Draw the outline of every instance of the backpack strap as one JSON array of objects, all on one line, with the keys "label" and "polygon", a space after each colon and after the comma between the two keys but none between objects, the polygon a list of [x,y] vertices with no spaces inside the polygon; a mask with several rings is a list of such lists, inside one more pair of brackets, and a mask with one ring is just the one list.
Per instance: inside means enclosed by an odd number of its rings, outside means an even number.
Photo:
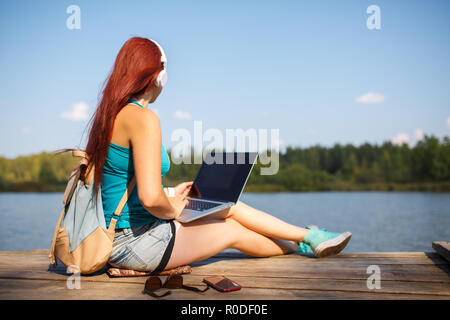
[{"label": "backpack strap", "polygon": [[69,204],[77,184],[80,177],[81,165],[87,165],[88,158],[86,152],[82,150],[70,149],[61,149],[54,152],[56,154],[61,154],[66,152],[71,151],[73,157],[81,157],[82,159],[74,168],[71,173],[69,177],[63,197],[63,202],[64,206],[60,214],[54,233],[49,254],[50,263],[53,265],[56,265],[56,260],[54,255],[56,240],[59,228],[67,206]]},{"label": "backpack strap", "polygon": [[50,263],[55,266],[56,266],[56,260],[54,255],[56,240],[61,221],[64,215],[66,206],[65,205],[61,212],[59,219],[57,223],[52,241],[50,250],[49,255]]},{"label": "backpack strap", "polygon": [[85,172],[84,179],[84,183],[88,185],[92,182],[94,170],[90,170],[94,167],[93,166],[89,167],[89,173],[87,167],[89,163],[89,159],[85,151],[81,150],[72,150],[72,155],[75,159],[77,157],[81,159],[77,165],[73,169],[69,177],[63,197],[63,204],[67,206],[70,202],[79,180],[83,178],[81,174],[84,168],[86,168]]},{"label": "backpack strap", "polygon": [[133,177],[129,183],[116,209],[111,218],[109,227],[108,228],[109,231],[114,231],[115,229],[116,224],[120,217],[123,209],[136,184],[136,176],[133,176]]}]

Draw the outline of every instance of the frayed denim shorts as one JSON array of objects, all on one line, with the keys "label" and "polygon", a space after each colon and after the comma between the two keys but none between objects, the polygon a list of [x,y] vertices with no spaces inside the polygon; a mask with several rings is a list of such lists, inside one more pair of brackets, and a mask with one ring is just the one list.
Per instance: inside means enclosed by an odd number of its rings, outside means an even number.
[{"label": "frayed denim shorts", "polygon": [[112,253],[108,262],[111,266],[124,269],[129,269],[141,271],[160,272],[164,270],[170,258],[172,252],[175,239],[175,225],[173,221],[158,220],[152,223],[140,226],[120,229],[116,231],[114,239]]}]

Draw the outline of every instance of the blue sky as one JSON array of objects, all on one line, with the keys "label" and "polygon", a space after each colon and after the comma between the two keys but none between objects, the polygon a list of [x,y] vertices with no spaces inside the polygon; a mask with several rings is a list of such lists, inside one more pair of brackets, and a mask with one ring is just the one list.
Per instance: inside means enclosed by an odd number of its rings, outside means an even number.
[{"label": "blue sky", "polygon": [[[97,105],[99,92],[123,43],[132,36],[155,38],[164,48],[168,58],[168,84],[153,107],[161,118],[164,145],[172,147],[171,133],[179,127],[193,132],[194,119],[203,121],[203,128],[234,129],[279,129],[282,146],[297,146],[374,143],[407,141],[412,145],[423,134],[432,134],[441,138],[450,133],[450,26],[449,1],[190,1],[1,1],[0,22],[0,106],[3,115],[0,119],[0,156],[13,157],[68,147],[84,147],[87,134],[84,130]],[[381,30],[368,30],[366,21],[370,15],[365,11],[369,5],[379,5],[381,12]],[[66,8],[74,4],[80,7],[81,29],[68,30]],[[79,119],[72,114],[74,106],[82,107]]]}]

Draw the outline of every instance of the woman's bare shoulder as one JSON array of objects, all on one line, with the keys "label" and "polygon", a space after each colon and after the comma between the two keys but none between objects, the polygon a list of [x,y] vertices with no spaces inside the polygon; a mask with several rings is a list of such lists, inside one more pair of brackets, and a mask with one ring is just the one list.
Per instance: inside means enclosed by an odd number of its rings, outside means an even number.
[{"label": "woman's bare shoulder", "polygon": [[148,109],[137,106],[133,104],[129,104],[120,111],[116,117],[111,141],[119,145],[125,146],[129,147],[129,141],[133,140],[133,136],[139,135],[144,131],[149,131],[153,133],[153,135],[160,135],[160,123],[159,118],[156,113]]},{"label": "woman's bare shoulder", "polygon": [[143,108],[135,105],[129,105],[121,111],[121,120],[125,129],[132,134],[132,133],[142,129],[146,129],[155,130],[155,129],[160,130],[160,121],[158,115],[153,111],[147,108]]},{"label": "woman's bare shoulder", "polygon": [[126,127],[132,127],[138,125],[151,125],[160,122],[158,115],[153,111],[147,108],[140,107],[133,104],[129,104],[120,111],[117,117],[120,122]]}]

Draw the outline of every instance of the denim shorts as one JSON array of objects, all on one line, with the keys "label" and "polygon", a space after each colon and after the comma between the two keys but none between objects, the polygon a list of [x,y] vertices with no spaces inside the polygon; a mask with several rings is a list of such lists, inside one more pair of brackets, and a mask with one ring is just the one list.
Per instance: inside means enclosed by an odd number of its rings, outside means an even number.
[{"label": "denim shorts", "polygon": [[172,252],[175,239],[175,226],[173,221],[158,220],[152,223],[140,226],[120,229],[116,231],[114,239],[112,253],[108,262],[111,266],[124,269],[129,269],[141,271],[160,272],[164,270],[170,258]]}]

